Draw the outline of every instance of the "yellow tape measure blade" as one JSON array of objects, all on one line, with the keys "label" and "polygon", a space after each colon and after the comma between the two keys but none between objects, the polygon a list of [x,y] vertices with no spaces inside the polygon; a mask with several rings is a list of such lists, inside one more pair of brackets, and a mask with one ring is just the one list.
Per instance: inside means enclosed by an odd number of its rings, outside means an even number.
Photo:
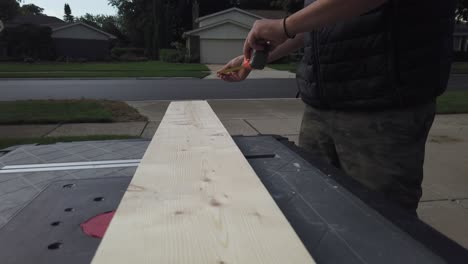
[{"label": "yellow tape measure blade", "polygon": [[225,74],[238,71],[242,69],[243,68],[242,66],[238,66],[238,67],[229,68],[221,71],[218,71],[219,74]]}]

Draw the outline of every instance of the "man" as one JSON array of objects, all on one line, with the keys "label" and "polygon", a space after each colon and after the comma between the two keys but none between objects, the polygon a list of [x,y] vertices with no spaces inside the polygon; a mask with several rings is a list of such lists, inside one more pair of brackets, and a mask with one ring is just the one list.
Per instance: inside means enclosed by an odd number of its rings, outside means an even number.
[{"label": "man", "polygon": [[[423,166],[426,140],[435,115],[435,98],[445,91],[450,73],[455,0],[306,0],[304,9],[283,20],[260,20],[255,23],[245,42],[244,55],[231,60],[223,69],[240,65],[245,58],[249,59],[252,49],[263,50],[267,42],[271,50],[269,61],[274,61],[300,48],[305,47],[304,57],[298,67],[297,76],[301,96],[306,105],[299,142],[301,147],[323,158],[369,188],[383,192],[386,196],[415,214],[422,192]],[[234,73],[218,75],[225,81],[243,81],[251,71],[244,69]]]}]

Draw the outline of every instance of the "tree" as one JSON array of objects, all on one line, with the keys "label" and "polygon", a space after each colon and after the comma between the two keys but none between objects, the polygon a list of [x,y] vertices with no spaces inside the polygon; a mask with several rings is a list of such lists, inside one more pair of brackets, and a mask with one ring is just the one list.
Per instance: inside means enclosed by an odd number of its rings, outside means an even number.
[{"label": "tree", "polygon": [[80,17],[76,18],[76,21],[79,21],[87,24],[100,29],[102,30],[105,26],[106,24],[113,23],[117,24],[118,22],[117,23],[118,18],[116,16],[100,15],[94,15],[87,13],[85,15]]},{"label": "tree", "polygon": [[13,18],[18,14],[19,10],[19,2],[15,0],[0,0],[0,20],[5,21],[7,21]]},{"label": "tree", "polygon": [[122,16],[124,31],[130,38],[134,46],[144,47],[149,57],[153,59],[159,59],[159,50],[161,42],[160,32],[162,32],[163,23],[168,14],[164,14],[166,5],[170,4],[170,1],[164,0],[136,0],[132,1],[122,0],[109,0],[109,3],[117,8],[120,16]]},{"label": "tree", "polygon": [[72,11],[70,6],[67,2],[64,6],[64,14],[65,12],[64,19],[65,21],[70,23],[74,22],[74,16],[72,15]]},{"label": "tree", "polygon": [[53,42],[51,37],[52,31],[49,27],[34,25],[21,25],[17,27],[7,28],[4,32],[4,36],[8,43],[9,49],[9,55],[13,57],[24,58],[29,57],[37,59],[37,58],[47,60],[52,59],[54,55]]},{"label": "tree", "polygon": [[42,15],[44,10],[44,9],[40,7],[33,4],[27,4],[22,6],[21,6],[19,10],[22,15]]},{"label": "tree", "polygon": [[238,5],[235,5],[242,9],[281,9],[281,6],[273,5],[271,4],[278,1],[264,0],[240,0]]},{"label": "tree", "polygon": [[213,13],[221,11],[235,6],[239,6],[239,4],[243,1],[231,0],[226,0],[222,1],[218,0],[199,0],[200,10],[200,16],[204,16]]},{"label": "tree", "polygon": [[[170,47],[170,43],[182,40],[182,33],[193,28],[193,19],[196,15],[203,16],[233,7],[257,9],[290,9],[290,2],[301,2],[299,10],[302,6],[303,0],[284,0],[276,1],[278,5],[271,7],[272,0],[131,0],[108,0],[109,4],[117,8],[119,16],[121,20],[120,28],[122,33],[127,36],[132,46],[139,47],[144,47],[148,56],[154,59],[158,58],[159,48],[165,48]],[[84,15],[83,19],[87,19],[91,24],[98,22]],[[193,8],[199,6],[199,12],[196,11],[192,12]]]},{"label": "tree", "polygon": [[85,15],[80,17],[76,18],[76,20],[92,26],[117,37],[120,45],[125,45],[129,43],[127,36],[123,32],[122,20],[119,16],[99,15],[94,15],[87,13]]},{"label": "tree", "polygon": [[304,4],[304,0],[273,0],[275,1],[271,1],[270,5],[274,8],[282,9],[290,13],[294,13],[303,8]]},{"label": "tree", "polygon": [[465,23],[468,19],[468,0],[458,0],[457,5],[456,14],[456,18],[457,22],[465,21]]}]

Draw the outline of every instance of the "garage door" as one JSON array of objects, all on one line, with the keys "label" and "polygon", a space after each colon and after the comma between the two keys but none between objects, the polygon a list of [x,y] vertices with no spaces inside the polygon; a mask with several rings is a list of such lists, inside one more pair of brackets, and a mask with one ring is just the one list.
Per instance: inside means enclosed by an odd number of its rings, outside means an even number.
[{"label": "garage door", "polygon": [[222,64],[226,63],[235,57],[241,55],[243,50],[244,40],[222,40],[204,39],[200,39],[200,55],[201,63],[216,64]]}]

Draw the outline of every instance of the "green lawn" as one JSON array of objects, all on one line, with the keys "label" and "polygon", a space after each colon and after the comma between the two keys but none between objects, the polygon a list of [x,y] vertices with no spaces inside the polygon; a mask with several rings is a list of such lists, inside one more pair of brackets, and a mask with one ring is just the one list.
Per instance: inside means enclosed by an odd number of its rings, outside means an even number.
[{"label": "green lawn", "polygon": [[86,123],[109,122],[144,121],[147,119],[139,114],[137,110],[122,102],[102,100],[40,100],[22,101],[0,102],[0,124],[47,124],[70,123]]},{"label": "green lawn", "polygon": [[158,61],[150,61],[146,62],[127,62],[105,63],[36,63],[32,64],[18,63],[0,63],[0,78],[55,78],[96,77],[190,77],[203,78],[209,74],[209,70],[204,64],[189,64],[169,63]]},{"label": "green lawn", "polygon": [[101,135],[97,136],[93,136],[73,137],[56,137],[34,138],[0,138],[0,150],[7,148],[11,146],[29,144],[51,144],[59,142],[64,142],[87,141],[93,141],[108,140],[131,139],[135,139],[140,137],[122,135]]},{"label": "green lawn", "polygon": [[447,92],[445,94],[438,98],[437,103],[437,114],[449,114],[464,113],[468,113],[468,92],[464,91],[453,91]]}]

